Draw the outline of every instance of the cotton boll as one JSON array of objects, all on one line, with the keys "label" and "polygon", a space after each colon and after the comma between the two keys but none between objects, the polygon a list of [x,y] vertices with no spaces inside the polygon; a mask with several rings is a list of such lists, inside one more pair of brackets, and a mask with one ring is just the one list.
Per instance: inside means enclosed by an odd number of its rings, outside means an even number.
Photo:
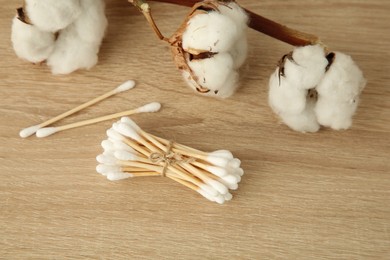
[{"label": "cotton boll", "polygon": [[233,20],[215,11],[204,14],[198,14],[192,17],[188,23],[182,37],[182,46],[184,50],[193,54],[198,54],[206,51],[213,52],[224,52],[229,51],[240,35],[239,29]]},{"label": "cotton boll", "polygon": [[319,98],[315,110],[319,123],[337,130],[348,129],[352,124],[352,118],[358,106],[359,96],[366,83],[366,81],[361,71],[354,62],[351,57],[342,53],[336,53],[335,58],[330,68],[317,88]]},{"label": "cotton boll", "polygon": [[315,87],[320,81],[324,75],[328,62],[325,56],[325,52],[322,46],[316,45],[310,45],[306,46],[297,48],[293,51],[292,58],[294,60],[286,59],[284,65],[284,72],[285,76],[291,84],[300,88],[305,89],[310,89]]},{"label": "cotton boll", "polygon": [[40,29],[40,30],[52,32],[56,32],[66,27],[70,24],[81,14],[80,2],[83,2],[79,0],[54,1],[56,0],[25,0],[25,9],[28,16],[32,23]]},{"label": "cotton boll", "polygon": [[292,129],[296,131],[303,132],[317,132],[320,128],[320,126],[317,120],[316,116],[314,112],[315,101],[313,100],[309,100],[306,104],[305,109],[300,113],[295,114],[291,113],[281,113],[280,116],[284,123]]},{"label": "cotton boll", "polygon": [[277,70],[271,75],[269,82],[269,103],[271,107],[276,114],[286,113],[291,114],[299,114],[305,109],[307,92],[305,89],[298,88],[290,83],[285,77],[281,76],[279,82],[279,69],[275,69]]},{"label": "cotton boll", "polygon": [[36,27],[32,25],[27,24],[21,21],[16,17],[14,17],[12,25],[12,29],[11,38],[15,52],[19,58],[25,59],[29,61],[34,63],[38,63],[43,61],[47,59],[51,52],[53,51],[55,38],[54,34],[50,32],[44,32],[40,30]]},{"label": "cotton boll", "polygon": [[107,20],[104,14],[104,1],[100,0],[83,0],[81,2],[82,14],[73,23],[63,30],[61,32],[56,42],[54,51],[48,59],[48,64],[52,69],[53,74],[67,74],[82,68],[89,69],[97,63],[98,59],[98,54],[101,42],[102,41],[107,24]]}]

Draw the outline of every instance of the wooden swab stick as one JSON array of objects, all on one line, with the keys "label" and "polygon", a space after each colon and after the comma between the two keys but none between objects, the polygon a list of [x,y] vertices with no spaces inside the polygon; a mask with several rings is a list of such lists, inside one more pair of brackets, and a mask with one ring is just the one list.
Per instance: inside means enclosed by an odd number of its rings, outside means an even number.
[{"label": "wooden swab stick", "polygon": [[42,128],[52,124],[60,120],[81,110],[99,102],[109,97],[118,93],[126,91],[133,88],[135,86],[135,82],[131,80],[129,80],[122,84],[118,87],[106,93],[87,102],[74,108],[59,115],[42,123],[24,129],[20,131],[19,135],[21,136],[19,137],[25,138],[34,134],[38,130]]},{"label": "wooden swab stick", "polygon": [[40,138],[49,136],[55,133],[62,131],[79,127],[94,124],[100,122],[109,120],[121,117],[139,113],[153,112],[157,112],[161,107],[161,103],[154,102],[149,104],[148,104],[139,108],[126,111],[118,113],[108,115],[96,118],[70,124],[57,127],[47,127],[39,129],[36,133],[36,136]]}]

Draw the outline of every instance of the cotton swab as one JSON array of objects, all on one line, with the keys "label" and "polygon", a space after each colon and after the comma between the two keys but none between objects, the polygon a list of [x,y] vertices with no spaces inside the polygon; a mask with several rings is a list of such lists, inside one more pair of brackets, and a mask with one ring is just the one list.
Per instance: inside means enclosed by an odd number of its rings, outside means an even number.
[{"label": "cotton swab", "polygon": [[156,176],[164,176],[177,182],[195,191],[207,199],[220,204],[232,199],[232,195],[228,190],[236,190],[244,172],[240,167],[241,161],[233,156],[231,152],[227,150],[219,150],[209,153],[205,152],[155,136],[144,131],[133,121],[129,118],[123,117],[120,121],[116,122],[107,132],[108,139],[103,141],[102,145],[104,152],[96,158],[99,163],[96,170],[110,180],[118,180],[133,177]]},{"label": "cotton swab", "polygon": [[60,120],[81,110],[99,102],[109,97],[114,95],[131,89],[134,88],[135,84],[134,80],[130,80],[125,82],[116,88],[106,93],[87,102],[74,108],[63,113],[55,117],[37,125],[32,126],[24,129],[20,131],[19,135],[23,138],[29,137],[35,133],[40,129],[47,126],[52,124]]},{"label": "cotton swab", "polygon": [[57,127],[47,127],[39,129],[36,133],[36,136],[40,138],[49,136],[55,133],[62,131],[79,127],[94,124],[100,122],[109,120],[125,116],[141,113],[148,113],[157,112],[161,108],[161,104],[156,102],[153,102],[138,108],[118,113],[108,115],[96,118],[70,124]]}]

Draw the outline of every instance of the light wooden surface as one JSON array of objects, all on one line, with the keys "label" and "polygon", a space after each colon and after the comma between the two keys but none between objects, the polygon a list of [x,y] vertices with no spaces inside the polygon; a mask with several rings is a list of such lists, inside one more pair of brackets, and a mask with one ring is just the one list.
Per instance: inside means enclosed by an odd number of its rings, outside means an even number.
[{"label": "light wooden surface", "polygon": [[[278,123],[267,104],[267,81],[279,58],[292,47],[250,30],[250,56],[242,74],[242,87],[234,97],[221,101],[195,95],[182,81],[172,62],[168,47],[156,39],[140,14],[125,1],[111,0],[107,2],[107,14],[110,23],[107,36],[102,47],[98,66],[89,71],[82,71],[66,76],[52,76],[46,66],[34,66],[16,58],[10,44],[10,26],[14,11],[21,1],[0,1],[0,101],[0,259],[313,259],[390,259],[390,147],[389,143],[390,121],[389,101],[390,65],[390,2],[386,0],[305,1],[241,0],[242,5],[265,16],[304,31],[318,34],[333,49],[351,54],[364,72],[369,82],[362,96],[362,102],[351,130],[338,132],[325,129],[315,134],[299,134]],[[95,156],[101,152],[100,143],[112,122],[66,131],[44,139],[18,137],[19,129],[41,122],[103,93],[128,79],[135,79],[138,83],[136,88],[105,101],[61,122],[63,124],[133,108],[148,102],[159,101],[165,106],[160,113],[137,115],[133,117],[146,131],[204,150],[228,149],[241,159],[246,173],[232,201],[222,206],[207,201],[194,192],[165,178],[141,178],[112,183],[95,172]],[[182,20],[188,9],[164,4],[153,3],[157,22],[165,34],[171,34]]]}]

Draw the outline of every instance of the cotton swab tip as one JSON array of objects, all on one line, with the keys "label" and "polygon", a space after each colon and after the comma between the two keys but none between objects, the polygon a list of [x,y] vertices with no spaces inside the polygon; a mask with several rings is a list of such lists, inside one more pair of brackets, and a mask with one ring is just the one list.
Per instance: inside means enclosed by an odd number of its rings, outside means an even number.
[{"label": "cotton swab tip", "polygon": [[137,141],[141,140],[141,138],[135,130],[128,125],[124,123],[120,123],[118,124],[114,124],[114,129],[121,134],[130,138]]},{"label": "cotton swab tip", "polygon": [[148,113],[148,112],[150,113],[159,111],[161,107],[161,104],[157,102],[154,102],[150,103],[139,108],[137,110],[138,113]]},{"label": "cotton swab tip", "polygon": [[127,124],[131,127],[137,130],[137,131],[141,129],[140,128],[133,120],[128,117],[122,117],[120,121],[123,123]]},{"label": "cotton swab tip", "polygon": [[119,86],[115,89],[115,93],[118,93],[126,91],[131,89],[134,88],[135,84],[135,81],[131,80],[129,80],[125,82]]},{"label": "cotton swab tip", "polygon": [[40,129],[40,126],[39,125],[36,125],[29,127],[21,130],[19,133],[20,137],[25,138],[30,136],[34,134],[35,132],[36,134],[36,131]]},{"label": "cotton swab tip", "polygon": [[39,138],[41,138],[49,136],[57,132],[57,128],[55,127],[45,127],[40,129],[36,132],[36,136]]},{"label": "cotton swab tip", "polygon": [[133,154],[129,152],[125,151],[121,150],[123,151],[116,151],[114,154],[115,158],[119,159],[117,160],[126,161],[136,161],[137,157]]}]

